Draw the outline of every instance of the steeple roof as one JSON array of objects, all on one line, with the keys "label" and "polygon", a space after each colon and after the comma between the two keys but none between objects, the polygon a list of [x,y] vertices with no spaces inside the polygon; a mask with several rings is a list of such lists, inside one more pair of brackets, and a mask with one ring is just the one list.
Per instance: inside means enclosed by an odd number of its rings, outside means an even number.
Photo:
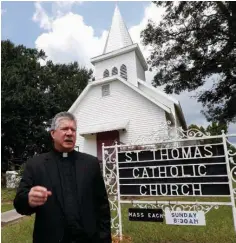
[{"label": "steeple roof", "polygon": [[112,21],[112,23],[106,42],[104,49],[103,54],[117,50],[133,44],[132,40],[125,24],[119,10],[117,4],[116,6]]}]

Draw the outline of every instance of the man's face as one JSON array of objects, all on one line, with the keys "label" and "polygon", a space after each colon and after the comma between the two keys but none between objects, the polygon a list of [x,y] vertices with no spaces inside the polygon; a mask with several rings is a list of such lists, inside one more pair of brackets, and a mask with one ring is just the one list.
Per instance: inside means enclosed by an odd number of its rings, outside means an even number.
[{"label": "man's face", "polygon": [[61,118],[63,119],[59,120],[59,124],[56,130],[51,131],[51,135],[54,141],[55,148],[59,151],[62,152],[68,152],[73,150],[75,145],[76,139],[76,126],[75,122],[66,118]]}]

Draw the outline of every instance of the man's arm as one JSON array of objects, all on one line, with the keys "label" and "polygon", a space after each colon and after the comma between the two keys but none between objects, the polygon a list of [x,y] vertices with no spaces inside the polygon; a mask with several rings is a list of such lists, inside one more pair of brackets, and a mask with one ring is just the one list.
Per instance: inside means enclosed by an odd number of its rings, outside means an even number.
[{"label": "man's arm", "polygon": [[16,210],[19,214],[26,215],[30,215],[34,213],[35,212],[35,208],[31,207],[29,204],[28,195],[31,189],[34,185],[33,173],[32,166],[32,159],[28,161],[27,161],[23,174],[22,178],[21,180],[13,203]]},{"label": "man's arm", "polygon": [[96,199],[97,211],[98,219],[97,219],[99,230],[100,242],[103,243],[111,243],[111,221],[110,208],[107,193],[102,175],[100,169],[99,163],[97,159],[96,164],[96,174],[95,187]]}]

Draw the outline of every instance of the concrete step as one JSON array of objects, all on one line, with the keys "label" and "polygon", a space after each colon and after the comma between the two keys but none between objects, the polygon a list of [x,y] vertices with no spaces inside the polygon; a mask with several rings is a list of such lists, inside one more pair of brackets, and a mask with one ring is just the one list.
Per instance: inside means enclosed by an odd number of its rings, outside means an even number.
[{"label": "concrete step", "polygon": [[11,210],[10,210],[1,214],[1,226],[8,225],[6,224],[12,223],[19,220],[20,218],[21,220],[24,216],[25,215],[21,215],[17,213],[15,209]]}]

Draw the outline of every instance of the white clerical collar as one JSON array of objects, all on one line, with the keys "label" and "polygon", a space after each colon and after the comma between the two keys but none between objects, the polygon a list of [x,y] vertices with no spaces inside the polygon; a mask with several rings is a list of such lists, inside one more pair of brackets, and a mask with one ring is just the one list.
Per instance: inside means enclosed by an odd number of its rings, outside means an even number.
[{"label": "white clerical collar", "polygon": [[62,156],[65,158],[66,157],[68,157],[68,153],[67,152],[63,152]]}]

